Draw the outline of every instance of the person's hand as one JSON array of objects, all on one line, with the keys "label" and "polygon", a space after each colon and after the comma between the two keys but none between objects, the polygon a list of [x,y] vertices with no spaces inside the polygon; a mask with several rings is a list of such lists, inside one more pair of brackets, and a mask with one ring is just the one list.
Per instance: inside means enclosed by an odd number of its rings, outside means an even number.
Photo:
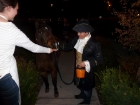
[{"label": "person's hand", "polygon": [[50,47],[50,53],[55,52],[53,51],[58,51],[58,49],[51,49]]},{"label": "person's hand", "polygon": [[51,49],[54,51],[58,51],[58,49]]},{"label": "person's hand", "polygon": [[78,64],[78,67],[81,68],[85,67],[85,63],[83,62],[82,62]]}]

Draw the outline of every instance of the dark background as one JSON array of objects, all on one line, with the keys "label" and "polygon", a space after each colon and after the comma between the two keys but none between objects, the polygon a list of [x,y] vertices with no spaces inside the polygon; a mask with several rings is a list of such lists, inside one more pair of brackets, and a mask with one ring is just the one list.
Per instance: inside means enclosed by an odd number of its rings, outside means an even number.
[{"label": "dark background", "polygon": [[[97,17],[102,16],[107,17],[111,16],[110,11],[111,13],[112,8],[116,8],[121,7],[117,4],[119,4],[118,0],[86,0],[19,0],[19,13],[18,15],[22,17],[30,17],[42,18],[62,17],[66,16],[69,17],[90,17]],[[107,1],[109,1],[112,5],[109,9],[108,6]],[[53,4],[53,7],[50,6],[50,4]]]},{"label": "dark background", "polygon": [[[37,19],[51,19],[51,25],[56,33],[59,33],[60,29],[61,31],[61,27],[60,25],[63,19],[63,17],[66,17],[68,20],[70,24],[70,30],[72,30],[72,27],[76,24],[77,20],[77,19],[84,18],[88,18],[90,21],[92,26],[93,26],[95,33],[96,35],[96,33],[103,36],[111,36],[112,38],[111,32],[114,31],[114,27],[115,27],[117,23],[117,19],[111,14],[113,8],[118,9],[118,11],[121,7],[119,4],[119,0],[25,0],[19,0],[19,7],[18,14],[15,18],[14,23],[23,31],[27,34],[29,34],[25,32],[29,32],[34,34],[34,21]],[[108,4],[108,1],[112,4],[111,5],[109,8]],[[28,26],[28,25],[32,26],[29,28],[24,28]],[[99,16],[103,17],[101,18],[103,19],[99,19]],[[53,4],[53,7],[51,7],[51,4]]]},{"label": "dark background", "polygon": [[[69,23],[70,23],[70,31],[75,24],[76,24],[77,20],[77,19],[84,18],[88,18],[90,21],[92,26],[93,26],[95,34],[96,34],[108,37],[115,37],[113,36],[112,35],[112,31],[113,33],[116,26],[117,28],[118,24],[117,25],[118,20],[117,17],[116,17],[111,14],[113,9],[115,9],[121,11],[121,5],[119,2],[119,0],[19,0],[19,7],[18,14],[15,18],[14,23],[26,33],[27,32],[34,32],[34,21],[37,19],[46,19],[50,20],[51,18],[51,25],[57,34],[61,29],[59,28],[61,28],[60,24],[62,23],[63,17],[65,17],[67,18]],[[28,25],[32,26],[32,30],[31,28],[24,28]],[[110,8],[108,4],[109,3],[111,4]],[[53,4],[53,7],[51,7],[51,4]],[[100,19],[99,17],[101,16],[102,18]],[[132,0],[130,1],[134,1],[136,0]]]}]

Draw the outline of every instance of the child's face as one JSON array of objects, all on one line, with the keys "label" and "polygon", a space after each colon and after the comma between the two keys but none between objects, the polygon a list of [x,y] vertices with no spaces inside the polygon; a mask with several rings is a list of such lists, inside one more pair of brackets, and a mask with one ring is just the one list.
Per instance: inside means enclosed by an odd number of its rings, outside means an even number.
[{"label": "child's face", "polygon": [[79,32],[77,33],[80,39],[81,39],[85,38],[88,34],[88,32]]}]

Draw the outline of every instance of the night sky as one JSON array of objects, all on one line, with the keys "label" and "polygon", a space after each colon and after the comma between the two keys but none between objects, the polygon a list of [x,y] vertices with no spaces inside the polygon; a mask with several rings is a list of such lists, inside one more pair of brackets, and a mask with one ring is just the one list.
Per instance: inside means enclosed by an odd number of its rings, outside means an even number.
[{"label": "night sky", "polygon": [[[19,11],[18,16],[23,17],[35,17],[40,18],[57,17],[61,16],[74,17],[78,17],[86,16],[88,14],[93,17],[105,16],[109,16],[110,12],[110,11],[107,10],[107,4],[104,2],[105,0],[73,0],[69,0],[68,2],[64,3],[63,0],[19,0]],[[52,7],[51,9],[50,5],[52,2],[54,5],[53,9]],[[116,4],[116,2],[112,2],[115,4]],[[63,8],[63,12],[62,10]]]}]

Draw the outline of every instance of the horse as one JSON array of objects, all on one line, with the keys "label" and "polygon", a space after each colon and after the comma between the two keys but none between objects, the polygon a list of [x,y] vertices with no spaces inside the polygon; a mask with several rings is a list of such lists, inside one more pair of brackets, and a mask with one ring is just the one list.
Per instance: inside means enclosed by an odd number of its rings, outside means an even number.
[{"label": "horse", "polygon": [[[44,83],[45,83],[45,91],[46,93],[49,92],[49,88],[48,75],[51,75],[52,81],[52,83],[54,87],[54,97],[59,97],[59,94],[57,86],[57,69],[56,56],[58,59],[60,55],[60,51],[55,51],[57,52],[52,52],[51,54],[43,53],[37,53],[36,56],[36,62],[37,70],[39,71]],[[52,34],[52,29],[48,24],[47,25],[45,21],[36,21],[35,24],[35,32],[36,30],[35,35],[37,44],[41,45],[42,46],[53,48],[55,48],[57,44],[55,43],[59,42],[58,36],[57,38],[56,36]]]}]

